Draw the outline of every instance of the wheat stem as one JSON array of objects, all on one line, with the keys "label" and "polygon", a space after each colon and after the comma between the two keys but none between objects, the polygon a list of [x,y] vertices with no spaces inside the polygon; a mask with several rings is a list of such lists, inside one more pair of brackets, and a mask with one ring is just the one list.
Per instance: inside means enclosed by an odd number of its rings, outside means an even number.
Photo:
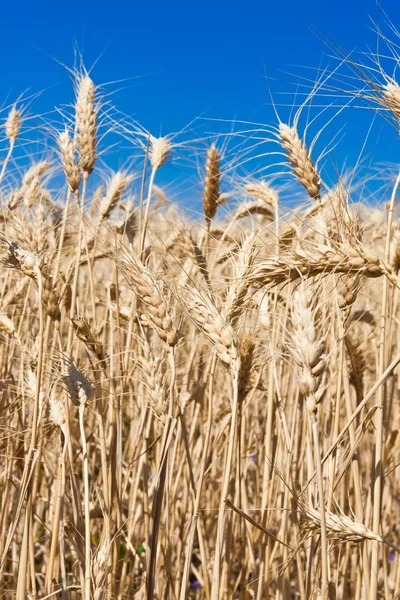
[{"label": "wheat stem", "polygon": [[82,450],[83,470],[84,496],[84,514],[85,536],[84,540],[85,544],[85,587],[83,595],[84,600],[90,600],[91,596],[91,551],[90,528],[90,508],[89,504],[90,500],[89,483],[89,475],[88,462],[89,464],[88,449],[86,439],[84,423],[85,407],[86,409],[85,402],[81,402],[79,409],[79,424]]},{"label": "wheat stem", "polygon": [[5,159],[3,163],[2,168],[0,174],[0,184],[3,179],[7,168],[8,163],[10,159],[14,148],[15,142],[14,140],[10,140],[9,148]]},{"label": "wheat stem", "polygon": [[231,418],[227,454],[224,469],[221,491],[218,515],[216,544],[215,545],[215,553],[211,594],[211,600],[219,600],[220,596],[221,562],[225,549],[224,536],[225,530],[227,502],[231,477],[231,471],[235,453],[235,443],[237,431],[238,403],[239,369],[235,367],[232,371],[232,381],[233,395],[231,407]]},{"label": "wheat stem", "polygon": [[147,199],[146,201],[141,234],[139,255],[141,260],[143,260],[143,258],[145,247],[146,238],[148,223],[151,200],[152,196],[155,177],[156,176],[157,168],[153,167],[151,171],[148,189]]},{"label": "wheat stem", "polygon": [[[383,443],[384,415],[384,405],[386,393],[386,385],[384,384],[379,388],[377,401],[378,403],[378,409],[375,416],[375,425],[376,429],[375,440],[375,455],[373,489],[373,508],[372,529],[379,534],[381,515],[381,509],[383,478],[383,455],[382,451]],[[385,368],[386,356],[386,335],[387,303],[389,284],[388,280],[384,278],[382,293],[382,306],[380,330],[379,363],[378,377],[382,377]],[[397,192],[400,182],[400,173],[399,171],[391,196],[388,215],[385,249],[385,261],[389,262],[390,247],[393,215]],[[378,578],[379,546],[375,541],[372,548],[371,564],[370,600],[377,600],[378,588]]]}]

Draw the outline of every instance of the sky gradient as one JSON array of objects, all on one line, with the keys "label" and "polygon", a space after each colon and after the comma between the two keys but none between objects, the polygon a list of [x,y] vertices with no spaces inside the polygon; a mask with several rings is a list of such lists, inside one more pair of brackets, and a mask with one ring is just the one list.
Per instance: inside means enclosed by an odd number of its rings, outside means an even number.
[{"label": "sky gradient", "polygon": [[[293,83],[304,65],[314,68],[327,63],[331,52],[321,38],[327,36],[347,49],[375,47],[377,37],[371,29],[370,17],[376,22],[384,16],[373,0],[337,0],[328,4],[315,0],[275,2],[249,0],[245,2],[206,1],[198,2],[99,2],[71,0],[67,3],[49,2],[32,3],[23,0],[17,5],[6,2],[2,8],[2,32],[0,46],[3,58],[0,96],[3,106],[23,94],[43,92],[33,103],[31,110],[42,114],[73,99],[70,80],[62,64],[74,65],[74,48],[81,50],[87,68],[96,63],[91,73],[96,83],[111,83],[106,89],[114,92],[112,100],[119,109],[135,118],[156,135],[177,131],[201,115],[209,118],[250,120],[264,123],[276,122],[270,100],[266,75],[283,119],[287,117],[296,89]],[[353,113],[339,124],[346,126],[347,136],[337,149],[337,160],[354,163],[370,121]],[[395,132],[389,128],[383,135],[377,159],[396,162],[398,150]],[[400,26],[400,3],[388,0],[381,4],[394,24]],[[310,70],[307,75],[314,79],[316,71]],[[224,128],[218,123],[208,128]]]}]

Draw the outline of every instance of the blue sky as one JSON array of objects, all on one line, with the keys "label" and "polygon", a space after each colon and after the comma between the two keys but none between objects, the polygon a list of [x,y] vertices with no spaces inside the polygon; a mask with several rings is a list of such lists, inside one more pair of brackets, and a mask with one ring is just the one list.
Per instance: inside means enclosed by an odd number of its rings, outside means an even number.
[{"label": "blue sky", "polygon": [[[179,130],[201,114],[211,118],[252,120],[265,123],[274,121],[265,75],[269,77],[275,100],[280,105],[292,102],[292,96],[281,96],[279,92],[295,93],[296,74],[305,73],[301,66],[317,67],[328,62],[330,51],[313,29],[349,49],[376,45],[376,35],[371,29],[370,16],[376,21],[384,17],[373,0],[339,0],[327,3],[315,0],[293,1],[248,1],[153,2],[99,2],[70,0],[66,2],[29,2],[22,0],[18,3],[4,3],[2,9],[2,32],[0,36],[0,50],[3,58],[0,82],[0,98],[4,105],[24,93],[44,91],[29,110],[42,113],[72,101],[73,95],[67,73],[59,62],[73,65],[75,47],[80,49],[88,68],[97,60],[91,75],[97,84],[123,80],[106,88],[116,91],[113,100],[119,109],[133,116],[156,135]],[[371,119],[353,112],[340,121],[349,132],[335,153],[335,161],[354,163]],[[376,159],[396,161],[398,157],[397,137],[393,130],[385,127]],[[381,4],[394,24],[400,27],[400,2],[386,0]],[[224,128],[220,123],[208,123],[207,130]],[[279,111],[284,119],[290,109],[280,106]],[[308,71],[308,76],[315,77],[315,71]]]}]

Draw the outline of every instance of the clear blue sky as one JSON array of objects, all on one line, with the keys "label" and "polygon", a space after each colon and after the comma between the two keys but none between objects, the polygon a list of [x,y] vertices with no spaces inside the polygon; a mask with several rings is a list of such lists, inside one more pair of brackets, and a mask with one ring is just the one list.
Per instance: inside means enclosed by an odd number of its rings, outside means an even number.
[{"label": "clear blue sky", "polygon": [[[264,73],[270,77],[274,92],[293,90],[288,84],[299,70],[296,65],[319,66],[322,55],[331,54],[311,28],[317,29],[348,49],[376,44],[376,36],[370,29],[369,15],[376,21],[383,16],[373,0],[298,1],[288,0],[263,1],[243,0],[239,2],[213,1],[116,1],[99,2],[70,0],[66,2],[21,0],[17,3],[3,2],[0,42],[2,69],[0,81],[0,98],[2,103],[13,100],[29,88],[32,92],[45,91],[31,109],[40,113],[72,100],[70,81],[58,60],[72,66],[74,45],[82,51],[85,63],[89,67],[98,59],[92,75],[96,83],[127,79],[121,86],[115,85],[109,89],[122,88],[112,100],[121,110],[132,115],[155,134],[177,131],[198,115],[228,119],[238,118],[266,122],[274,120]],[[358,118],[351,115],[346,148],[337,150],[341,159],[352,159],[360,148],[352,134]],[[387,131],[379,159],[396,161],[392,148],[398,153],[394,131]],[[394,24],[400,28],[400,3],[393,0],[384,0],[382,6]]]}]

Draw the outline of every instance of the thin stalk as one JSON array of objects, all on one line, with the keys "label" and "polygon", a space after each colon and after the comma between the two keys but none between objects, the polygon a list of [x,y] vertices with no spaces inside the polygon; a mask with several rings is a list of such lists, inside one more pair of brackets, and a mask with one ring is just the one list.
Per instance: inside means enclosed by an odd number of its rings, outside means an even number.
[{"label": "thin stalk", "polygon": [[61,256],[62,251],[64,243],[66,227],[71,198],[71,191],[68,187],[67,197],[64,209],[59,241],[56,260],[55,269],[55,273],[53,278],[56,282],[59,271]]},{"label": "thin stalk", "polygon": [[154,585],[156,581],[155,576],[157,561],[158,540],[160,525],[162,503],[166,481],[168,481],[167,473],[169,449],[171,444],[175,426],[177,421],[173,416],[175,401],[176,369],[174,352],[174,348],[169,346],[169,355],[171,371],[168,412],[167,421],[164,428],[160,463],[154,493],[152,512],[151,532],[149,536],[149,547],[148,562],[146,586],[147,592],[146,596],[147,600],[153,600],[155,593]]},{"label": "thin stalk", "polygon": [[188,586],[193,549],[195,541],[195,534],[198,524],[200,504],[206,467],[209,453],[212,425],[214,376],[217,357],[214,351],[209,376],[208,405],[208,411],[203,448],[194,504],[191,524],[188,536],[184,568],[182,578],[182,585],[180,595],[180,600],[186,600],[189,592]]},{"label": "thin stalk", "polygon": [[145,208],[145,212],[143,220],[142,227],[139,254],[141,260],[143,260],[148,223],[150,207],[152,194],[154,183],[155,176],[158,169],[154,167],[151,171],[149,183],[148,192]]},{"label": "thin stalk", "polygon": [[[379,389],[377,400],[378,408],[375,414],[375,454],[373,488],[373,509],[372,528],[374,532],[378,534],[380,530],[381,511],[383,476],[383,438],[384,416],[384,403],[385,399],[386,385],[382,385]],[[384,276],[382,294],[382,303],[380,329],[379,364],[378,378],[382,376],[384,372],[386,360],[386,330],[388,290],[389,284],[388,279]],[[374,541],[372,546],[371,565],[370,600],[377,600],[378,592],[379,548],[379,543]],[[392,193],[388,213],[386,237],[385,250],[385,262],[389,261],[390,246],[393,216],[394,209],[397,191],[400,183],[400,173],[399,171]]]},{"label": "thin stalk", "polygon": [[89,501],[90,497],[89,492],[89,481],[88,458],[88,449],[86,440],[84,424],[85,402],[81,402],[79,409],[79,422],[83,459],[83,472],[84,494],[84,513],[85,535],[85,589],[82,591],[84,600],[90,600],[91,596],[91,554],[90,531],[90,514]]},{"label": "thin stalk", "polygon": [[12,154],[15,143],[15,140],[11,139],[10,140],[9,148],[0,173],[0,184],[3,179],[7,166]]},{"label": "thin stalk", "polygon": [[231,412],[231,421],[228,447],[224,470],[222,487],[218,514],[217,535],[215,551],[215,555],[213,573],[213,578],[211,594],[211,600],[219,600],[220,596],[221,559],[223,554],[224,542],[224,535],[226,516],[226,504],[228,497],[231,473],[232,464],[234,457],[235,449],[234,444],[236,437],[236,432],[238,412],[238,369],[234,367],[233,374],[233,394]]},{"label": "thin stalk", "polygon": [[326,529],[324,494],[323,480],[321,458],[318,425],[318,421],[314,412],[309,415],[314,448],[314,457],[316,468],[319,499],[319,504],[321,524],[321,538],[320,542],[321,548],[321,594],[322,600],[327,600],[328,596],[328,551]]},{"label": "thin stalk", "polygon": [[61,462],[61,478],[60,501],[60,517],[59,524],[60,546],[60,560],[61,582],[61,586],[62,600],[67,600],[67,575],[65,561],[65,552],[64,529],[64,509],[65,487],[65,455],[67,447],[66,441],[62,433],[63,445],[60,458]]},{"label": "thin stalk", "polygon": [[[80,266],[81,249],[84,231],[83,233],[84,224],[82,217],[79,224],[78,242],[74,272],[74,276],[71,293],[72,297],[71,302],[71,307],[69,317],[71,321],[74,318],[76,309],[76,301],[78,293],[79,270]],[[85,174],[83,181],[81,200],[81,207],[85,206],[84,205],[87,187],[88,176]],[[73,329],[71,326],[68,333],[67,348],[68,357],[71,351],[73,335]],[[77,206],[79,211],[78,197],[77,199]]]},{"label": "thin stalk", "polygon": [[[39,308],[39,344],[36,375],[36,386],[32,420],[32,430],[28,458],[31,462],[36,449],[38,424],[39,406],[43,363],[44,347],[44,323],[45,323],[42,297],[43,299],[43,283],[40,271],[38,274]],[[27,490],[27,502],[26,507],[23,540],[20,557],[18,573],[17,596],[17,600],[25,600],[26,592],[26,575],[28,560],[28,556],[30,528],[32,505],[33,482],[31,478]]]}]

